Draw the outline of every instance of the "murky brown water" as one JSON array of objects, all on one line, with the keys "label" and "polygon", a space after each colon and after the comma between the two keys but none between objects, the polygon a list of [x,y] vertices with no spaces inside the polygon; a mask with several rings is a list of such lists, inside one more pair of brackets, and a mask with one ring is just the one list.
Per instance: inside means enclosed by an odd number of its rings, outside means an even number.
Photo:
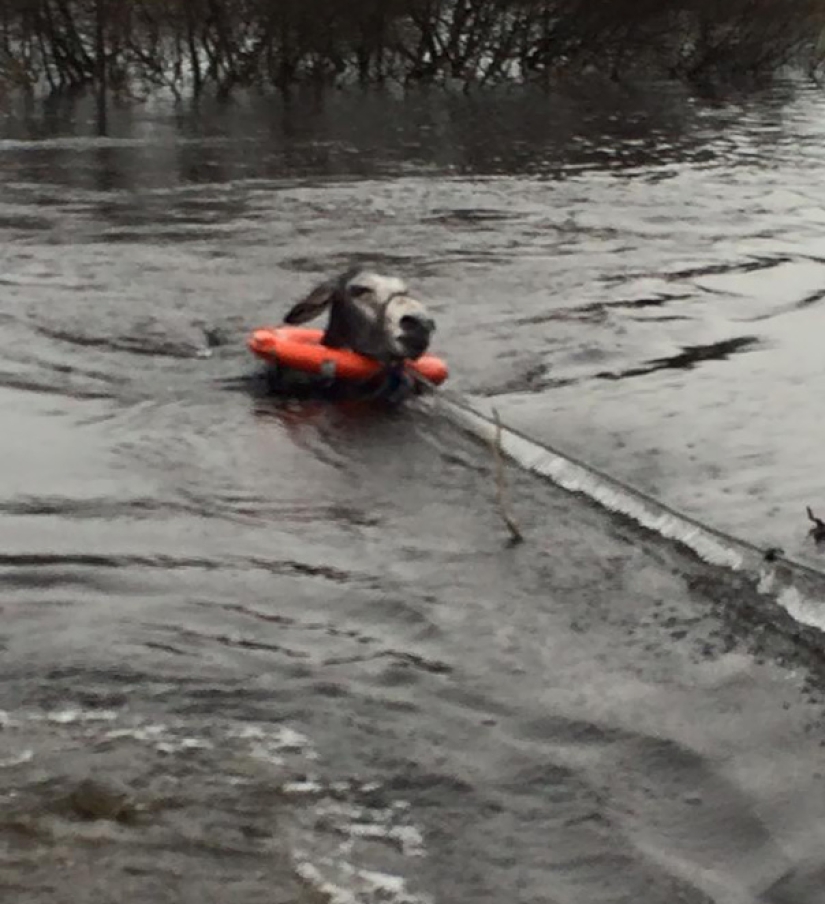
[{"label": "murky brown water", "polygon": [[454,391],[495,401],[505,421],[622,477],[702,520],[821,567],[803,507],[823,508],[817,390],[825,365],[821,350],[823,100],[786,91],[711,105],[668,94],[580,93],[564,98],[302,98],[289,108],[255,99],[185,114],[158,107],[119,111],[102,139],[82,106],[8,117],[0,147],[0,418],[0,608],[3,612],[0,710],[0,889],[13,902],[262,901],[817,904],[823,900],[825,861],[822,701],[816,662],[761,623],[759,599],[742,577],[708,568],[676,548],[530,476],[511,471],[511,496],[529,541],[510,549],[495,507],[489,451],[426,405],[391,413],[311,404],[285,406],[259,392],[244,341],[248,329],[273,320],[316,279],[359,257],[400,272],[433,303]]}]

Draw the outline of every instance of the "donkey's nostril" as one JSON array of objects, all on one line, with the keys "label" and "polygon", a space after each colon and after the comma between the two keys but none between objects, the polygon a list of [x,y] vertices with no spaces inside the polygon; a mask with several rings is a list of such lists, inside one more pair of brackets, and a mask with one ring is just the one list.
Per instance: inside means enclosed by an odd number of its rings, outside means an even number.
[{"label": "donkey's nostril", "polygon": [[399,321],[401,328],[407,331],[421,333],[428,333],[432,331],[434,324],[429,318],[424,318],[411,315],[404,315]]}]

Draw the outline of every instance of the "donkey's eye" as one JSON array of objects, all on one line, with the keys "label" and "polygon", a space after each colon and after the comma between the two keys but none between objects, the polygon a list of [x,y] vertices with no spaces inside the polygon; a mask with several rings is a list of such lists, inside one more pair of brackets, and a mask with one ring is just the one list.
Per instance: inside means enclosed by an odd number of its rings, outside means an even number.
[{"label": "donkey's eye", "polygon": [[347,288],[349,293],[353,298],[357,298],[369,293],[371,291],[369,287],[362,286],[356,285],[351,285]]}]

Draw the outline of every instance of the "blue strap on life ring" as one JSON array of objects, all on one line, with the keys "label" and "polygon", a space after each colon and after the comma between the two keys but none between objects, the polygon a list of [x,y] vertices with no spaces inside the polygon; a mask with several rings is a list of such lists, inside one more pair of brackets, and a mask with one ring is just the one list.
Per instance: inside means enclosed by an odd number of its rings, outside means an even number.
[{"label": "blue strap on life ring", "polygon": [[375,389],[368,396],[372,399],[382,399],[392,404],[400,403],[411,394],[414,388],[414,381],[402,363],[390,365],[383,369],[379,377],[379,381]]},{"label": "blue strap on life ring", "polygon": [[323,384],[328,386],[334,384],[337,374],[337,367],[335,361],[330,359],[326,359],[321,363],[319,371]]}]

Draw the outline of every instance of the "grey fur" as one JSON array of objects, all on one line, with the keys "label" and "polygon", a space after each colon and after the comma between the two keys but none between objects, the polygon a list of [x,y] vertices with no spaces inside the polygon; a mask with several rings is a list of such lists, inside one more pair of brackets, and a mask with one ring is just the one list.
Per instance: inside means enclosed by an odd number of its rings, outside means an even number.
[{"label": "grey fur", "polygon": [[286,313],[284,323],[299,324],[313,319],[329,308],[329,319],[322,342],[329,347],[348,348],[373,358],[386,362],[417,358],[427,350],[436,326],[425,305],[409,295],[406,285],[398,278],[383,275],[357,267],[320,284]]}]

